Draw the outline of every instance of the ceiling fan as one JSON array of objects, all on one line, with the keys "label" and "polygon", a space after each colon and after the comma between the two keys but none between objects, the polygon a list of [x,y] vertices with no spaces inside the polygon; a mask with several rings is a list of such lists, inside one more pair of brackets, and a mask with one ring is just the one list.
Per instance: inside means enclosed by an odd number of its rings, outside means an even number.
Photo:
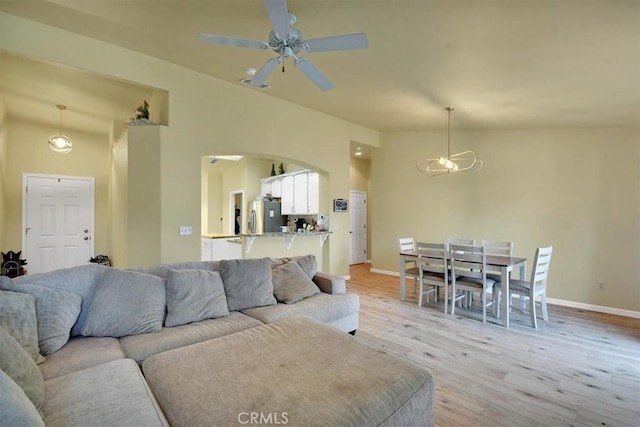
[{"label": "ceiling fan", "polygon": [[205,43],[261,49],[271,49],[279,55],[268,60],[256,74],[251,79],[248,85],[256,87],[263,85],[267,79],[285,59],[292,58],[295,66],[319,88],[323,91],[327,91],[333,88],[333,83],[314,65],[307,59],[296,56],[302,51],[311,53],[320,52],[363,49],[368,46],[368,39],[364,33],[351,34],[305,40],[301,32],[292,26],[296,21],[296,16],[288,12],[286,0],[264,0],[265,5],[273,28],[269,33],[268,42],[264,42],[203,33],[198,35],[198,39]]}]

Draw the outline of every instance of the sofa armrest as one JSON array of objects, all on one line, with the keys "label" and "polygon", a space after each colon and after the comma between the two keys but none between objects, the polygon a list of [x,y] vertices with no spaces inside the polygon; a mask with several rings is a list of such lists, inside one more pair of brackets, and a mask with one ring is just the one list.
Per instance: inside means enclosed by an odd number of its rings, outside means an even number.
[{"label": "sofa armrest", "polygon": [[322,292],[330,294],[346,294],[346,282],[343,277],[321,272],[317,272],[313,278],[313,282],[319,287]]}]

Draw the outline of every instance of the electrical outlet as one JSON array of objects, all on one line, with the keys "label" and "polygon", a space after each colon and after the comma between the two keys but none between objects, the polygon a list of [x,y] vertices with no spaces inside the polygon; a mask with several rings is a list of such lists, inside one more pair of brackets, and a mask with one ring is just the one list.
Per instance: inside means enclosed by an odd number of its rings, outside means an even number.
[{"label": "electrical outlet", "polygon": [[182,236],[191,235],[193,231],[192,228],[194,227],[190,226],[180,226],[179,229],[179,235]]},{"label": "electrical outlet", "polygon": [[600,291],[604,291],[606,286],[604,282],[599,282],[598,286],[598,290]]}]

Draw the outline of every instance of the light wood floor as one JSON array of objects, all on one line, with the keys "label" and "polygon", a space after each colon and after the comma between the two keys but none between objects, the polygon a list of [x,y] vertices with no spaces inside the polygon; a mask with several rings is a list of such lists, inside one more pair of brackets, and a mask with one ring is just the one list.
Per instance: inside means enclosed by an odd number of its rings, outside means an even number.
[{"label": "light wood floor", "polygon": [[399,278],[370,272],[368,264],[352,266],[348,290],[359,294],[361,299],[360,321],[357,336],[371,344],[428,368],[433,372],[436,387],[435,420],[438,426],[477,426],[481,425],[532,426],[640,426],[640,320],[549,305],[549,323],[539,319],[538,330],[529,327],[527,313],[512,312],[512,325],[508,330],[497,324],[483,323],[456,311],[455,317],[443,314],[442,307],[430,306],[418,308],[411,281],[407,280],[407,301],[399,301]]}]

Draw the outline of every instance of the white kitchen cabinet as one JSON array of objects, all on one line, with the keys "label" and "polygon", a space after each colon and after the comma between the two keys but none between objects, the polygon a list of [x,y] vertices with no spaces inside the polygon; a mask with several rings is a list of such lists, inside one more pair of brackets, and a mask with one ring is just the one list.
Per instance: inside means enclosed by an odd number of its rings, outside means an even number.
[{"label": "white kitchen cabinet", "polygon": [[230,242],[229,239],[223,238],[201,238],[201,261],[218,261],[224,259],[234,259],[241,258],[241,248],[238,254],[238,244]]},{"label": "white kitchen cabinet", "polygon": [[320,210],[320,189],[319,174],[316,172],[309,172],[308,175],[307,198],[308,206],[308,214],[318,214]]},{"label": "white kitchen cabinet", "polygon": [[265,196],[269,193],[272,193],[272,183],[263,179],[262,181],[261,179],[261,190],[260,194],[264,196]]},{"label": "white kitchen cabinet", "polygon": [[284,176],[281,181],[281,211],[282,215],[289,215],[295,213],[294,208],[294,177],[291,175],[287,176]]},{"label": "white kitchen cabinet", "polygon": [[208,238],[202,238],[201,241],[201,261],[211,261],[211,245],[212,239]]},{"label": "white kitchen cabinet", "polygon": [[271,192],[273,197],[280,198],[282,197],[282,179],[280,178],[271,181]]},{"label": "white kitchen cabinet", "polygon": [[294,176],[294,214],[303,214],[303,215],[308,213],[308,173],[300,173],[295,175]]}]

